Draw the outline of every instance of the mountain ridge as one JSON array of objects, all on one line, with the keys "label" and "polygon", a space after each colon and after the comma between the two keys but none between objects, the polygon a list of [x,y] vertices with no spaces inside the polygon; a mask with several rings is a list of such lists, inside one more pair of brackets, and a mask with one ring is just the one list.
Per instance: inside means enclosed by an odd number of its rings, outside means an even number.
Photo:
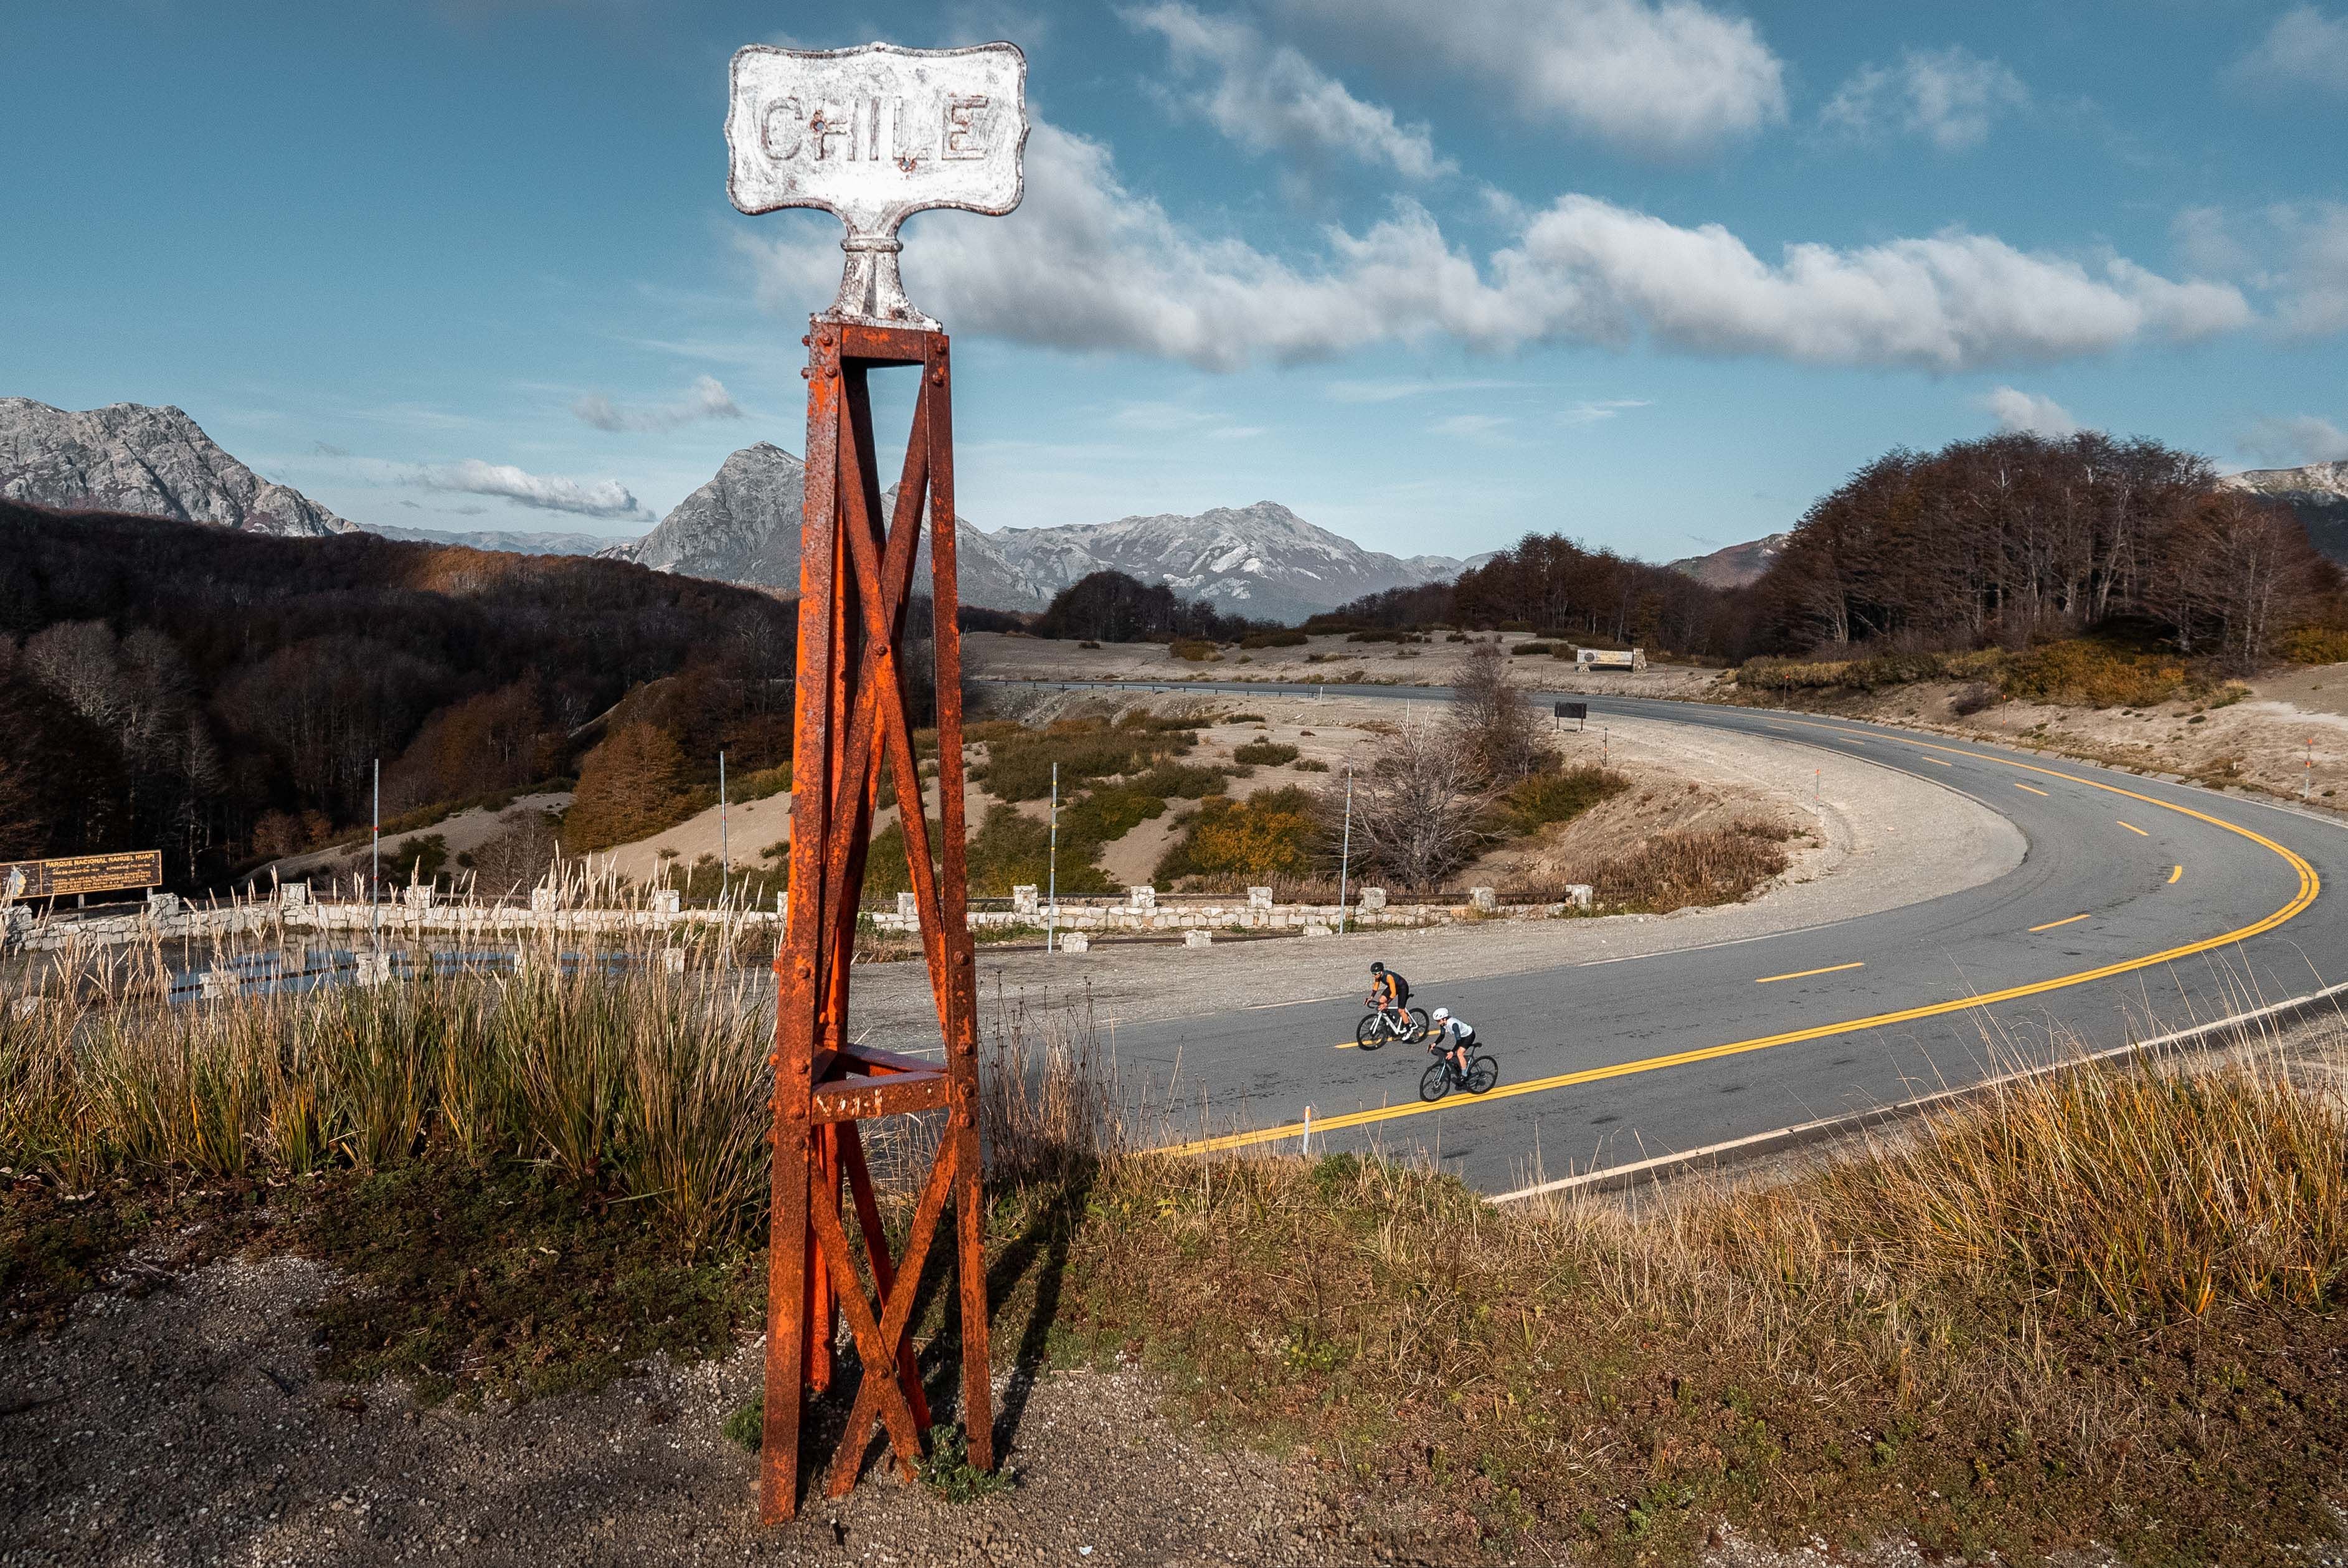
[{"label": "mountain ridge", "polygon": [[2250,470],[2220,477],[2219,487],[2283,502],[2297,516],[2315,549],[2334,562],[2348,565],[2348,459],[2305,465],[2290,468]]},{"label": "mountain ridge", "polygon": [[[1369,593],[1455,576],[1469,563],[1437,554],[1402,558],[1366,549],[1268,499],[1240,508],[1214,508],[1198,515],[1135,515],[1106,523],[983,531],[958,518],[957,557],[962,600],[973,606],[1018,611],[1041,610],[1061,590],[1095,570],[1113,569],[1213,603],[1227,612],[1291,622]],[[799,457],[763,441],[731,455],[712,479],[685,498],[640,540],[611,546],[598,554],[653,568],[789,591],[797,588],[804,466]]]},{"label": "mountain ridge", "polygon": [[290,538],[322,538],[357,531],[357,526],[287,487],[263,478],[216,444],[185,412],[175,406],[122,403],[86,411],[67,411],[26,397],[0,397],[0,498],[69,511],[112,511],[205,524],[239,531]]}]

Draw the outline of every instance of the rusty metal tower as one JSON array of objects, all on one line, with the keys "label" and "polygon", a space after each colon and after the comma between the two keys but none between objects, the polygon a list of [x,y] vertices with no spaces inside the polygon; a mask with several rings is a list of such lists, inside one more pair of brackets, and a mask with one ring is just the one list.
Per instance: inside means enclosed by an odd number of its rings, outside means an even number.
[{"label": "rusty metal tower", "polygon": [[[963,1406],[970,1463],[991,1470],[993,1448],[973,946],[967,925],[950,345],[947,334],[906,299],[899,274],[897,227],[910,212],[937,207],[1007,213],[1022,195],[1025,58],[1013,45],[922,52],[880,45],[829,53],[749,46],[734,56],[728,130],[731,198],[747,213],[809,205],[836,212],[848,224],[840,297],[809,323],[808,415],[788,917],[778,957],[769,1289],[760,1510],[770,1523],[796,1513],[805,1396],[829,1387],[837,1321],[850,1327],[862,1375],[825,1484],[834,1497],[853,1487],[876,1420],[908,1475],[917,1469],[930,1416],[909,1336],[920,1280],[948,1204],[953,1205]],[[943,1048],[942,1062],[857,1043],[849,1029],[851,964],[867,849],[886,774],[898,809]],[[900,1256],[891,1256],[865,1153],[862,1125],[880,1118],[942,1110],[946,1120]],[[908,704],[905,632],[924,520],[930,532],[941,840],[933,861]],[[892,513],[884,518],[870,398],[870,374],[890,367],[914,371],[920,384]],[[849,1239],[842,1187],[855,1214],[861,1248]]]}]

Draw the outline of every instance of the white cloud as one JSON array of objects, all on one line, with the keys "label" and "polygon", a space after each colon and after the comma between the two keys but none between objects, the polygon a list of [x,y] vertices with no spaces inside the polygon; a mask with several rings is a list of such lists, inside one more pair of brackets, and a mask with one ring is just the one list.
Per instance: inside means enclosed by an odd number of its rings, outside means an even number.
[{"label": "white cloud", "polygon": [[1896,67],[1863,66],[1846,82],[1821,111],[1821,123],[1866,138],[1898,129],[1925,137],[1942,151],[1960,151],[1982,142],[1999,114],[2025,107],[2030,97],[2022,81],[2003,63],[1975,56],[1959,45],[1934,51],[1910,49]]},{"label": "white cloud", "polygon": [[734,420],[747,417],[722,384],[713,376],[702,374],[682,399],[664,405],[622,408],[601,394],[585,395],[573,403],[572,411],[579,419],[598,429],[613,432],[664,432],[697,420]]},{"label": "white cloud", "polygon": [[2237,278],[2271,296],[2275,326],[2287,336],[2312,337],[2348,331],[2348,202],[2276,203],[2252,215],[2239,217],[2215,208],[2188,209],[2172,220],[2172,231],[2188,262],[2216,276]]},{"label": "white cloud", "polygon": [[1416,73],[1442,67],[1479,92],[1498,87],[1522,118],[1540,123],[1560,123],[1623,149],[1648,155],[1683,159],[1755,134],[1786,118],[1784,67],[1749,21],[1689,0],[1278,0],[1291,18],[1381,49],[1397,67]]},{"label": "white cloud", "polygon": [[599,518],[649,519],[649,515],[626,487],[614,480],[582,481],[562,477],[534,475],[512,465],[492,465],[475,458],[457,464],[419,468],[410,476],[411,482],[430,489],[501,497],[526,507]]},{"label": "white cloud", "polygon": [[[2247,324],[2250,309],[2231,284],[2170,281],[2117,256],[2087,261],[2020,251],[1993,237],[1955,231],[1847,250],[1814,243],[1791,244],[1771,263],[1718,224],[1688,228],[1588,196],[1568,195],[1531,218],[1516,242],[1479,261],[1449,245],[1430,214],[1408,201],[1361,233],[1329,227],[1318,262],[1295,263],[1234,239],[1200,236],[1123,184],[1106,146],[1041,122],[1028,143],[1026,200],[1005,219],[918,217],[902,266],[913,297],[958,330],[1074,350],[1133,352],[1220,370],[1328,358],[1374,344],[1445,339],[1487,352],[1565,340],[1622,345],[1643,335],[1682,352],[1949,371],[2103,353],[2147,338],[2191,340]],[[808,221],[770,241],[745,238],[766,301],[788,315],[832,297],[841,262],[832,226]]]},{"label": "white cloud", "polygon": [[1993,415],[2001,433],[2029,433],[2057,439],[2076,434],[2082,426],[2072,415],[2051,398],[2026,393],[2009,385],[2000,385],[1978,400],[1979,405]]},{"label": "white cloud", "polygon": [[1331,380],[1323,389],[1330,400],[1346,404],[1383,404],[1419,395],[1520,387],[1528,384],[1516,381],[1493,379]]},{"label": "white cloud", "polygon": [[2283,85],[2348,96],[2348,15],[2330,18],[2312,5],[2302,5],[2280,16],[2260,42],[2233,65],[2231,75],[2237,86],[2253,91]]},{"label": "white cloud", "polygon": [[1428,427],[1431,434],[1440,439],[1460,441],[1488,447],[1514,445],[1514,438],[1508,433],[1514,420],[1508,416],[1478,413],[1461,413],[1435,420]]},{"label": "white cloud", "polygon": [[1652,406],[1653,399],[1608,399],[1582,401],[1560,412],[1558,416],[1560,423],[1569,425],[1589,425],[1614,418],[1623,410]]},{"label": "white cloud", "polygon": [[2273,466],[2293,466],[2320,462],[2348,460],[2348,431],[2324,419],[2311,415],[2260,418],[2240,440],[2240,448]]},{"label": "white cloud", "polygon": [[1271,45],[1252,24],[1232,16],[1210,17],[1176,0],[1123,13],[1128,23],[1164,37],[1176,70],[1187,77],[1210,77],[1207,86],[1183,95],[1181,102],[1233,141],[1256,150],[1319,159],[1338,155],[1391,169],[1406,178],[1419,179],[1456,171],[1456,165],[1437,156],[1426,127],[1400,125],[1391,108],[1361,100],[1292,47]]},{"label": "white cloud", "polygon": [[1146,401],[1123,405],[1110,415],[1109,423],[1120,427],[1157,435],[1193,435],[1210,439],[1230,440],[1251,438],[1266,433],[1266,427],[1238,425],[1224,414],[1175,403]]}]

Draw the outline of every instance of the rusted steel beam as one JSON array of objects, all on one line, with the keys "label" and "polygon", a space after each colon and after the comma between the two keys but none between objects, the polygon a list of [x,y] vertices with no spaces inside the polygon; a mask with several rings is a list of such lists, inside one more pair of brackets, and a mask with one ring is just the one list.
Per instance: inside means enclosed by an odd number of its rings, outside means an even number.
[{"label": "rusted steel beam", "polygon": [[833,1497],[846,1495],[860,1469],[868,1435],[876,1412],[887,1426],[899,1456],[911,1472],[918,1471],[918,1443],[910,1457],[898,1435],[899,1419],[917,1432],[911,1403],[893,1371],[908,1328],[922,1268],[959,1161],[951,1143],[941,1148],[917,1207],[893,1289],[881,1288],[881,1317],[866,1331],[869,1316],[859,1321],[858,1311],[870,1312],[860,1300],[850,1310],[865,1370],[832,1464],[829,1490]]},{"label": "rusted steel beam", "polygon": [[[836,1320],[846,1317],[860,1369],[849,1431],[828,1472],[835,1494],[854,1483],[873,1420],[882,1421],[899,1463],[915,1467],[930,1414],[907,1335],[922,1269],[948,1202],[953,1203],[964,1420],[973,1463],[993,1465],[973,943],[967,926],[964,781],[947,343],[942,333],[841,327],[818,320],[810,334],[808,466],[802,537],[802,587],[789,912],[778,960],[775,1225],[769,1257],[768,1405],[761,1479],[762,1514],[772,1522],[795,1512],[805,1391],[829,1384]],[[848,1017],[858,905],[885,770],[900,816],[946,1060],[941,1063],[854,1042]],[[891,1259],[857,1122],[943,1108],[949,1120],[923,1187],[903,1259]],[[940,839],[932,858],[901,654],[922,527],[931,528],[938,701]],[[920,364],[922,383],[895,506],[884,528],[866,373],[878,363]],[[848,1240],[839,1203],[843,1179],[856,1206],[860,1249]],[[872,1279],[869,1296],[855,1258],[861,1249]]]},{"label": "rusted steel beam", "polygon": [[817,1123],[844,1122],[941,1108],[950,1102],[951,1086],[944,1072],[901,1074],[883,1078],[841,1080],[819,1088],[811,1099],[810,1118]]}]

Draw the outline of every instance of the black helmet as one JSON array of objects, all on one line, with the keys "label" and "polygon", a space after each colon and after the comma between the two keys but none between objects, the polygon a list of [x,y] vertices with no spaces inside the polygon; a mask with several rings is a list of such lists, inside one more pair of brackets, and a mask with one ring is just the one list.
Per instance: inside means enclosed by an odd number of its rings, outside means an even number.
[{"label": "black helmet", "polygon": [[1385,972],[1385,968],[1382,961],[1373,961],[1370,967],[1371,972],[1375,974],[1382,974]]}]

